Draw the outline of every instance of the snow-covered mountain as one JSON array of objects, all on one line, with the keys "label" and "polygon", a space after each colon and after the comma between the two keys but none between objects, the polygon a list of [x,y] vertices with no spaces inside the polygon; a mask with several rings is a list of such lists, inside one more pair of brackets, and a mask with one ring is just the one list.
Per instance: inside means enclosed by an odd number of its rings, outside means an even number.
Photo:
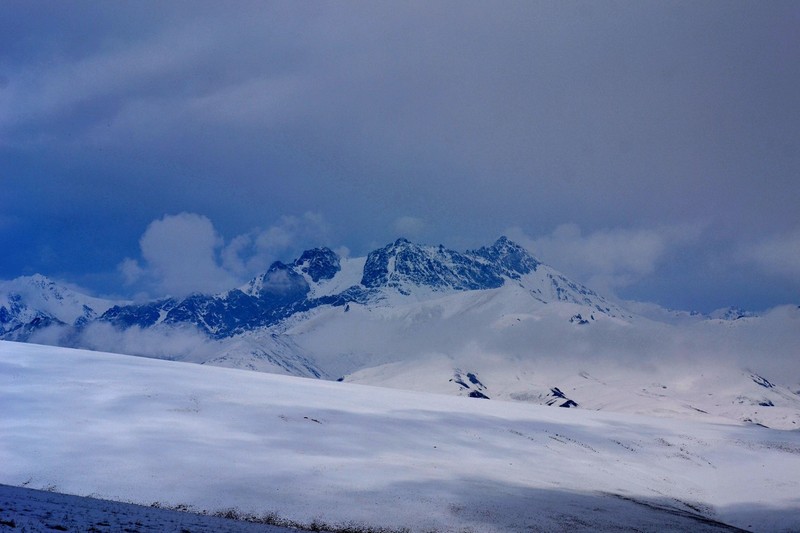
[{"label": "snow-covered mountain", "polygon": [[161,324],[192,324],[214,339],[226,338],[259,328],[275,326],[298,314],[322,307],[345,307],[351,303],[377,307],[403,304],[409,301],[426,301],[457,292],[490,290],[513,284],[522,287],[543,304],[552,301],[571,302],[586,308],[587,317],[596,312],[612,316],[625,316],[626,312],[586,287],[572,281],[548,266],[542,264],[521,247],[502,236],[491,246],[461,253],[443,247],[423,246],[401,239],[371,253],[365,258],[343,260],[327,247],[308,250],[292,263],[274,262],[268,270],[243,286],[218,295],[195,294],[179,301],[171,298],[140,305],[114,306],[99,318],[121,328],[136,326],[146,328]]},{"label": "snow-covered mountain", "polygon": [[[267,271],[239,287],[216,295],[195,294],[183,299],[167,298],[142,304],[118,304],[62,294],[61,300],[84,302],[85,314],[58,314],[38,303],[43,297],[16,292],[0,315],[16,317],[0,338],[50,343],[263,371],[481,398],[516,400],[553,406],[711,419],[716,417],[788,429],[800,427],[800,372],[793,349],[800,344],[800,309],[790,305],[759,316],[736,309],[721,311],[712,317],[640,304],[616,304],[531,256],[525,249],[502,236],[492,245],[465,252],[420,245],[401,238],[360,258],[341,257],[326,247],[309,250],[290,263],[274,262]],[[42,335],[50,321],[63,327],[59,336]]]},{"label": "snow-covered mountain", "polygon": [[44,276],[38,275],[20,277],[10,281],[0,281],[0,338],[11,340],[26,340],[35,330],[55,325],[81,326],[97,318],[118,302],[91,297],[71,289]]}]

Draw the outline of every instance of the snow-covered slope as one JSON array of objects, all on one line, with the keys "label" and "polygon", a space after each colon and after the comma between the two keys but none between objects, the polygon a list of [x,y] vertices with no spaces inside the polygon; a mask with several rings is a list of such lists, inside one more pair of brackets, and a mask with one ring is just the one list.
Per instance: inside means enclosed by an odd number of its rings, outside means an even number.
[{"label": "snow-covered slope", "polygon": [[[510,284],[492,290],[459,292],[422,302],[410,301],[382,307],[351,304],[348,312],[340,308],[320,308],[303,316],[282,332],[330,374],[350,382],[467,396],[480,394],[489,398],[531,402],[546,405],[704,419],[714,416],[786,429],[800,428],[800,374],[795,349],[800,343],[800,309],[789,305],[762,317],[734,321],[706,320],[691,324],[673,325],[640,318],[628,319],[612,317],[571,302],[543,303],[526,289]],[[471,372],[484,384],[476,388],[462,377]]]},{"label": "snow-covered slope", "polygon": [[407,528],[411,531],[657,531],[787,531],[800,529],[800,433],[751,426],[657,418],[582,410],[553,409],[524,403],[480,400],[393,390],[109,354],[0,342],[0,483],[76,494],[210,511],[235,507],[242,513],[274,513],[299,523],[359,524],[363,527]]},{"label": "snow-covered slope", "polygon": [[526,402],[555,407],[574,408],[716,422],[738,421],[777,429],[800,430],[800,392],[771,382],[758,374],[731,366],[705,365],[691,367],[627,365],[607,362],[561,364],[557,362],[521,361],[514,365],[500,364],[496,358],[471,358],[459,361],[439,356],[422,360],[394,362],[364,369],[346,377],[346,381],[401,389],[434,392],[464,396]]},{"label": "snow-covered slope", "polygon": [[291,336],[272,333],[267,338],[263,333],[259,334],[244,333],[217,343],[217,349],[210,354],[203,354],[197,362],[210,365],[259,371],[303,377],[324,378],[331,377],[314,362],[303,355],[304,351],[296,344]]}]

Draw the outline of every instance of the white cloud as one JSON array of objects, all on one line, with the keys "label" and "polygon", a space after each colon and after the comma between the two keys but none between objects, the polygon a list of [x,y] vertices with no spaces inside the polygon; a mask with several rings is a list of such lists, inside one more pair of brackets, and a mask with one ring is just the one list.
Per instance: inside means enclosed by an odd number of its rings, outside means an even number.
[{"label": "white cloud", "polygon": [[150,223],[140,240],[141,260],[126,258],[117,267],[127,285],[137,286],[153,296],[163,296],[167,294],[178,297],[195,292],[213,293],[230,289],[265,271],[272,262],[278,259],[288,260],[283,254],[298,254],[302,244],[323,239],[327,234],[327,225],[320,215],[310,212],[300,216],[284,216],[274,225],[263,230],[259,229],[234,237],[227,245],[206,216],[192,213],[165,216]]},{"label": "white cloud", "polygon": [[768,274],[782,277],[795,282],[800,282],[800,228],[792,232],[773,236],[748,247],[742,247],[740,254],[745,261],[755,264]]},{"label": "white cloud", "polygon": [[265,229],[256,229],[236,237],[222,250],[223,267],[238,275],[248,278],[265,271],[272,262],[280,258],[287,260],[286,255],[300,254],[302,245],[308,243],[318,245],[326,240],[329,232],[328,224],[319,213],[307,212],[300,216],[282,216],[277,223]]},{"label": "white cloud", "polygon": [[602,291],[611,292],[615,289],[632,284],[653,273],[658,265],[673,247],[697,239],[701,230],[697,227],[676,226],[653,229],[603,229],[584,235],[577,224],[561,224],[549,235],[533,238],[528,236],[518,228],[508,230],[509,237],[524,245],[538,258]]},{"label": "white cloud", "polygon": [[246,257],[252,253],[252,237],[246,233],[235,237],[221,250],[221,260],[224,267],[238,276],[244,276],[249,270]]},{"label": "white cloud", "polygon": [[189,326],[166,328],[146,328],[132,327],[123,330],[116,328],[110,324],[94,322],[82,331],[76,341],[79,346],[93,350],[145,356],[175,360],[200,361],[219,352],[219,343],[211,340],[200,331]]},{"label": "white cloud", "polygon": [[118,265],[118,271],[122,274],[126,285],[131,285],[136,283],[145,275],[145,271],[135,259],[127,258]]},{"label": "white cloud", "polygon": [[140,248],[144,264],[140,265],[137,261],[127,258],[118,267],[130,284],[143,278],[161,293],[176,296],[183,296],[195,291],[204,292],[214,292],[235,286],[237,279],[219,265],[216,255],[223,242],[210,220],[205,216],[189,213],[183,213],[176,215],[166,215],[150,224],[140,239]]}]

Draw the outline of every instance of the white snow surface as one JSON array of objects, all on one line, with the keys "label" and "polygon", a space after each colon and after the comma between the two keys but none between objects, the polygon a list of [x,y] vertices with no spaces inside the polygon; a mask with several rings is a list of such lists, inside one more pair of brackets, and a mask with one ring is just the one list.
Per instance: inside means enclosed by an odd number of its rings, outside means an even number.
[{"label": "white snow surface", "polygon": [[[392,306],[351,305],[346,313],[342,307],[322,307],[288,320],[279,328],[273,328],[331,377],[342,377],[349,382],[419,391],[464,395],[477,391],[492,398],[547,404],[552,387],[559,389],[580,408],[707,420],[726,419],[791,430],[800,428],[800,370],[795,350],[800,343],[800,309],[794,306],[779,307],[764,316],[737,320],[703,320],[675,325],[639,317],[625,318],[593,311],[593,307],[567,301],[542,302],[525,287],[510,282],[499,289],[457,292],[422,301],[400,296]],[[462,387],[453,377],[458,370],[475,375],[486,388]],[[260,332],[252,335],[274,343]],[[580,316],[587,324],[572,319]]]},{"label": "white snow surface", "polygon": [[643,531],[731,531],[733,526],[754,531],[800,531],[800,433],[736,424],[544,407],[520,402],[490,401],[379,388],[120,355],[0,341],[0,483],[144,504],[155,502],[212,511],[234,507],[247,514],[275,513],[299,523],[357,524],[420,531],[617,531],[626,527]]},{"label": "white snow surface", "polygon": [[363,274],[363,270],[367,257],[360,257],[356,258],[340,258],[340,269],[332,279],[323,279],[315,283],[307,274],[303,274],[309,284],[311,291],[308,297],[316,298],[338,294],[352,287],[360,284]]}]

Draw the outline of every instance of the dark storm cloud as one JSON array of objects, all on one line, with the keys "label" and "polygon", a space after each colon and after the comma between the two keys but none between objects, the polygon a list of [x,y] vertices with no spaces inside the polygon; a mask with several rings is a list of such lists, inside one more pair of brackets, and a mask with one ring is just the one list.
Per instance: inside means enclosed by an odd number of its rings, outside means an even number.
[{"label": "dark storm cloud", "polygon": [[[1,238],[20,251],[5,277],[49,266],[32,258],[47,247],[57,248],[56,272],[112,270],[125,257],[136,256],[139,238],[152,221],[187,211],[205,215],[228,242],[279,223],[281,217],[317,213],[331,225],[328,238],[361,253],[406,231],[415,239],[463,248],[483,243],[514,227],[552,264],[565,257],[574,263],[593,250],[597,271],[578,274],[619,290],[665,274],[677,284],[700,273],[719,281],[715,302],[740,285],[735,269],[764,274],[761,290],[798,299],[800,276],[793,254],[781,251],[781,242],[796,242],[800,193],[800,36],[800,9],[794,3],[697,2],[612,2],[260,3],[9,3],[0,23],[0,156],[9,200],[0,219]],[[730,267],[724,276],[711,274],[717,266],[691,262],[710,254]],[[675,294],[653,284],[641,297]],[[97,240],[113,242],[103,254],[92,250]],[[687,228],[691,238],[674,238],[674,228]],[[563,227],[577,227],[578,237],[566,238]],[[567,251],[551,246],[562,239]]]}]

